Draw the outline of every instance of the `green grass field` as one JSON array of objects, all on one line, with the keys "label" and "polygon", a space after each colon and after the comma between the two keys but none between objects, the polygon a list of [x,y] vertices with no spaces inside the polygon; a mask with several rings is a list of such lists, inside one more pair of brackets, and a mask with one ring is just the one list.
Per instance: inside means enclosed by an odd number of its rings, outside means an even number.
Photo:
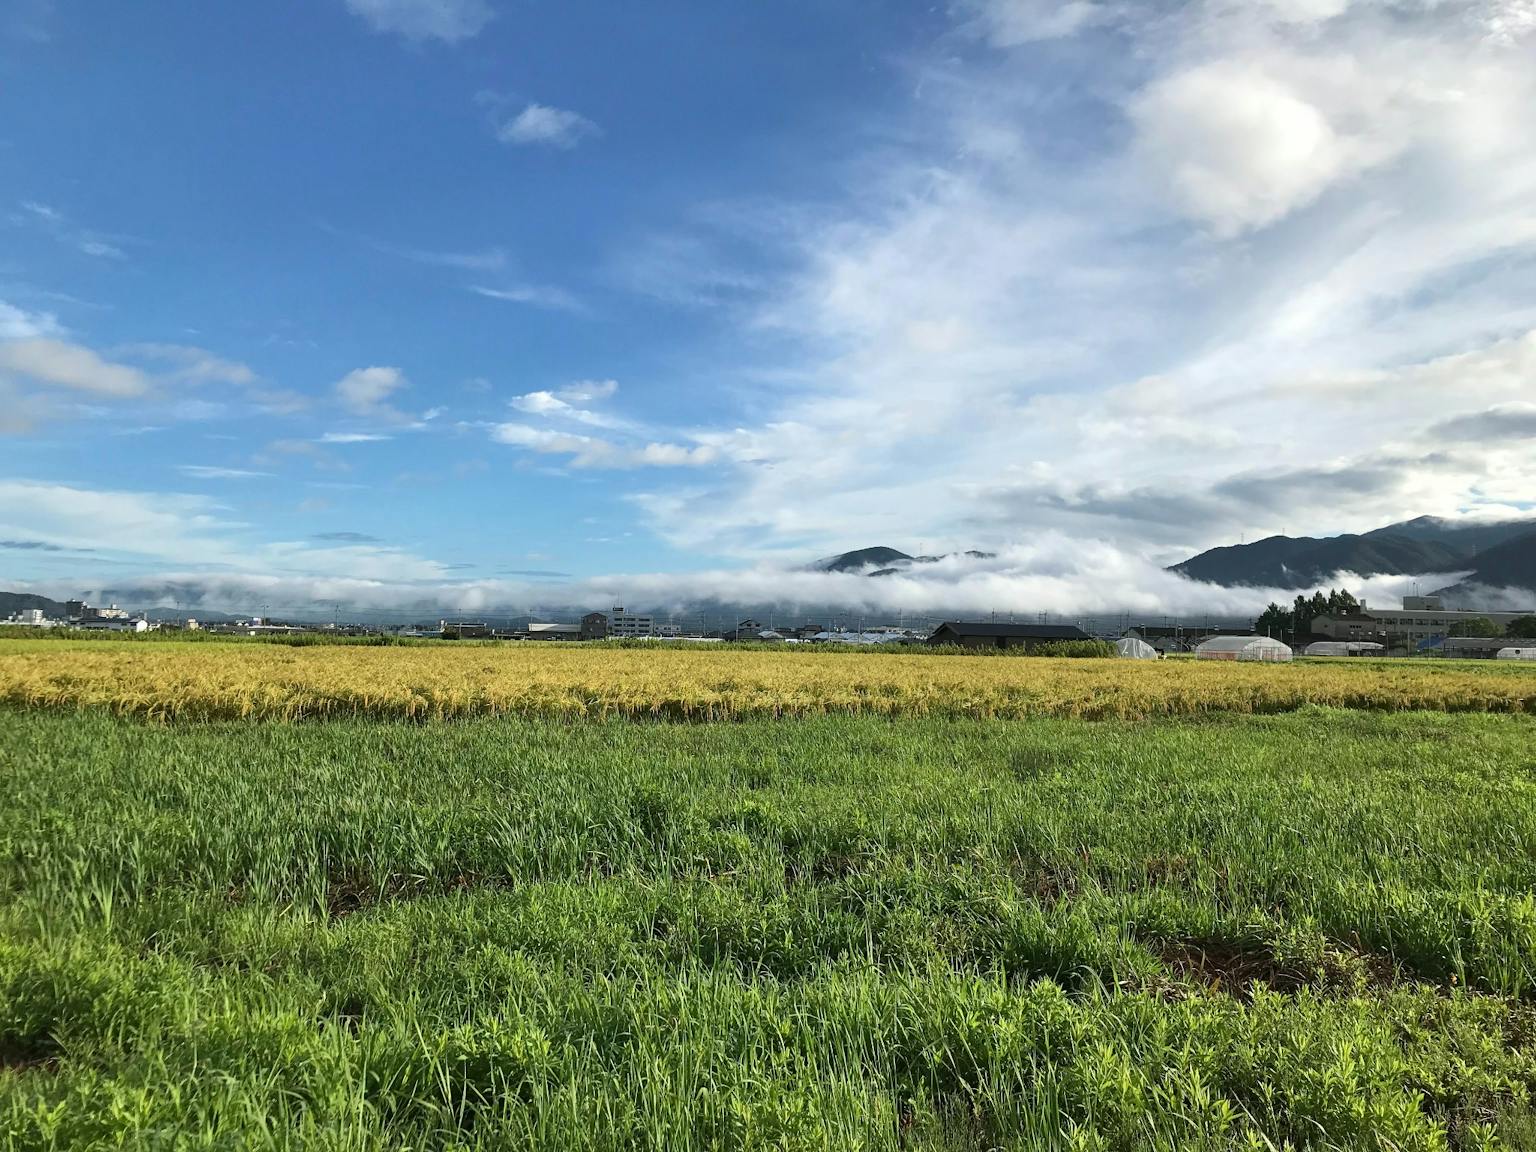
[{"label": "green grass field", "polygon": [[832,717],[708,724],[490,719],[431,724],[367,721],[150,725],[101,713],[0,712],[0,1126],[6,1148],[1280,1148],[1536,1148],[1536,723],[1527,715],[1382,714],[1307,708],[1292,714],[1117,722]]}]

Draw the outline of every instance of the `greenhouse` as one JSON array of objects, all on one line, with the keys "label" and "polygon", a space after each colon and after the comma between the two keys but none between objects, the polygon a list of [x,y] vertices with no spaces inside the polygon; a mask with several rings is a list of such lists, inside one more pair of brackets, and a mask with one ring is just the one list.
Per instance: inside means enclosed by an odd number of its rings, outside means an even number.
[{"label": "greenhouse", "polygon": [[1240,636],[1216,636],[1200,644],[1195,650],[1196,659],[1254,662],[1290,662],[1293,658],[1292,648],[1279,641],[1268,637]]},{"label": "greenhouse", "polygon": [[1144,660],[1154,660],[1161,659],[1161,655],[1155,647],[1136,637],[1128,636],[1115,642],[1116,655],[1121,658]]}]

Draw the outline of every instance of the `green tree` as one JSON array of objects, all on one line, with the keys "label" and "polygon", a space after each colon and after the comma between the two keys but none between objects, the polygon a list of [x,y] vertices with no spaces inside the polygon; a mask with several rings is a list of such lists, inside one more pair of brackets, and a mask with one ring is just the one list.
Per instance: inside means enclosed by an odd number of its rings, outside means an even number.
[{"label": "green tree", "polygon": [[1293,612],[1272,601],[1255,621],[1255,632],[1278,638],[1289,634],[1293,631],[1294,616]]},{"label": "green tree", "polygon": [[1360,608],[1359,602],[1347,589],[1330,591],[1327,598],[1328,604],[1328,615],[1335,616],[1352,614],[1358,612]]},{"label": "green tree", "polygon": [[1520,617],[1511,621],[1506,630],[1506,635],[1516,638],[1536,639],[1536,615]]},{"label": "green tree", "polygon": [[1455,624],[1450,629],[1448,635],[1454,637],[1487,638],[1499,637],[1504,634],[1494,622],[1486,617],[1477,617]]},{"label": "green tree", "polygon": [[1310,630],[1310,623],[1312,618],[1310,612],[1310,603],[1307,597],[1303,595],[1298,595],[1293,602],[1291,613],[1292,627],[1293,633],[1299,633]]},{"label": "green tree", "polygon": [[[1319,618],[1333,613],[1333,605],[1341,603],[1336,594],[1325,594],[1319,589],[1310,598],[1299,594],[1293,604],[1291,612],[1293,635],[1299,638],[1310,634],[1313,621]],[[1350,602],[1355,599],[1350,595]]]}]

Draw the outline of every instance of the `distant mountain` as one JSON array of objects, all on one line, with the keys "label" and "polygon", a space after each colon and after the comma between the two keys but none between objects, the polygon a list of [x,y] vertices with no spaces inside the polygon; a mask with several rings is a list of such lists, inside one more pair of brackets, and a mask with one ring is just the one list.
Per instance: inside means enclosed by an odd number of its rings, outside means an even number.
[{"label": "distant mountain", "polygon": [[[935,563],[946,558],[945,555],[925,555],[913,556],[889,547],[875,546],[844,553],[817,561],[811,566],[814,570],[826,572],[857,572],[876,577],[897,574],[915,564]],[[996,554],[972,549],[959,554],[971,559],[992,559]]]},{"label": "distant mountain", "polygon": [[1536,530],[1506,541],[1482,552],[1476,557],[1472,576],[1456,587],[1457,592],[1472,585],[1500,588],[1536,589]]},{"label": "distant mountain", "polygon": [[36,594],[0,592],[0,619],[18,612],[40,608],[49,618],[62,618],[65,613],[65,604]]},{"label": "distant mountain", "polygon": [[868,568],[889,568],[898,562],[909,563],[914,562],[915,558],[896,549],[880,546],[874,546],[844,553],[818,561],[813,565],[817,570],[825,572],[858,572]]},{"label": "distant mountain", "polygon": [[[1530,548],[1536,547],[1536,523],[1527,520],[1464,527],[1432,517],[1424,517],[1361,534],[1322,538],[1273,536],[1251,544],[1211,549],[1171,569],[1192,578],[1226,586],[1258,586],[1300,590],[1314,588],[1340,572],[1389,575],[1423,575],[1467,571],[1477,574],[1466,582],[1528,587],[1536,584],[1536,566],[1530,562]],[[1504,579],[1493,579],[1496,570]]]},{"label": "distant mountain", "polygon": [[225,623],[248,617],[242,617],[208,609],[187,608],[183,609],[158,607],[145,610],[143,614],[146,619],[153,622],[166,621],[181,621],[191,617],[202,623]]}]

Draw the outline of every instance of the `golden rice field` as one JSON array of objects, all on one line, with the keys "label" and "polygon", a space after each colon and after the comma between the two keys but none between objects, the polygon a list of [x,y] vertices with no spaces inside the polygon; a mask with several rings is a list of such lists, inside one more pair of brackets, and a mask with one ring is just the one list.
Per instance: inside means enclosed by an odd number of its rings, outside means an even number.
[{"label": "golden rice field", "polygon": [[1277,713],[1314,705],[1385,710],[1536,712],[1536,669],[1506,665],[1421,661],[1358,661],[1269,665],[901,654],[884,656],[843,652],[620,649],[602,646],[289,647],[247,644],[170,643],[136,645],[110,641],[16,641],[0,644],[0,702],[14,706],[56,709],[98,708],[155,719],[297,719],[343,717],[430,719],[512,715],[559,717],[659,717],[703,720],[785,715],[856,714],[1014,718],[1033,716],[1131,719],[1216,712]]}]

